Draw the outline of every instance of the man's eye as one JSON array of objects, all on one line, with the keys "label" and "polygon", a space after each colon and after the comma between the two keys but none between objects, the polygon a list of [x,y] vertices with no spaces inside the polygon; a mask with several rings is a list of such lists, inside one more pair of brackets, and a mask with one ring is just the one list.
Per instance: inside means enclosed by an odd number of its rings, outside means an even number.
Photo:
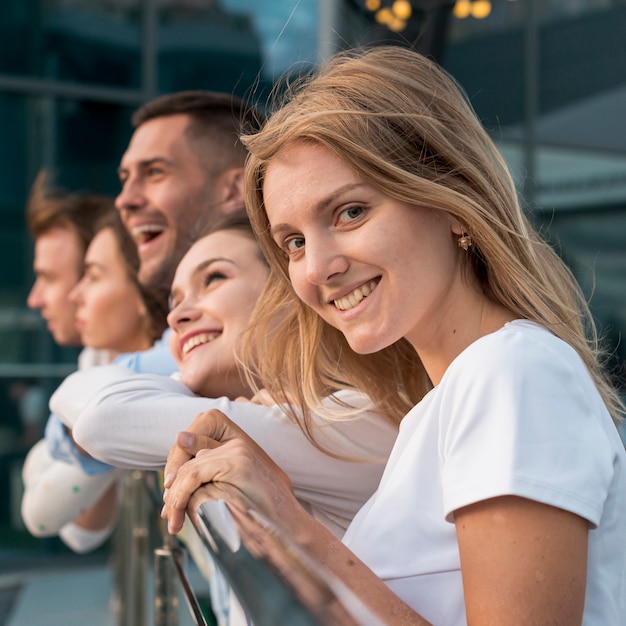
[{"label": "man's eye", "polygon": [[363,207],[359,206],[353,206],[344,210],[339,213],[338,221],[341,223],[346,223],[352,221],[356,219],[362,215],[364,211]]},{"label": "man's eye", "polygon": [[301,249],[304,245],[304,238],[300,237],[295,237],[285,240],[284,244],[283,244],[288,253],[293,253]]}]

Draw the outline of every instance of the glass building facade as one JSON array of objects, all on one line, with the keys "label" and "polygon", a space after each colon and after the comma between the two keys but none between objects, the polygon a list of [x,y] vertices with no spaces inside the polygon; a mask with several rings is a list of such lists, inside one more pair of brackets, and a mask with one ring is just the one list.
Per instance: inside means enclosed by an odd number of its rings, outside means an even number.
[{"label": "glass building facade", "polygon": [[76,351],[56,348],[37,314],[26,310],[25,301],[32,282],[32,243],[25,228],[24,209],[30,186],[42,166],[53,172],[55,182],[66,189],[111,194],[118,192],[116,168],[130,136],[130,114],[136,106],[158,94],[187,89],[207,89],[231,92],[263,103],[276,79],[283,73],[304,71],[337,49],[363,44],[390,43],[412,45],[433,56],[456,77],[512,167],[525,206],[571,267],[584,288],[602,332],[613,349],[616,366],[626,362],[626,347],[621,335],[626,329],[626,48],[626,0],[413,0],[399,22],[391,22],[395,3],[376,0],[3,0],[0,5],[0,246],[0,395],[0,494],[0,527],[10,529],[13,539],[23,533],[19,518],[19,467],[25,451],[20,445],[21,420],[15,390],[18,382],[39,386],[47,395],[74,366]]}]

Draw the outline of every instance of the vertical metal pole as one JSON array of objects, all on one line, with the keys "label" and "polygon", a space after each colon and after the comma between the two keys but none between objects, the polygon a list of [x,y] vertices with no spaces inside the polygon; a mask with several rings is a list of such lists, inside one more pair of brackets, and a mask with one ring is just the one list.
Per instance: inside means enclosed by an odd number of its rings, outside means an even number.
[{"label": "vertical metal pole", "polygon": [[174,551],[168,547],[154,549],[155,594],[154,607],[154,626],[179,626],[179,590],[178,576],[173,559],[177,558],[182,559],[185,555],[180,551]]},{"label": "vertical metal pole", "polygon": [[147,493],[145,488],[143,471],[131,471],[131,525],[132,535],[130,556],[131,560],[130,564],[131,578],[129,590],[131,598],[129,598],[132,609],[132,625],[137,626],[148,626],[147,615],[147,586],[149,555],[148,549],[150,508]]},{"label": "vertical metal pole", "polygon": [[144,474],[138,470],[124,474],[118,524],[115,539],[114,564],[117,622],[118,626],[148,626],[147,603],[147,584],[149,561],[148,545],[149,537],[149,521],[150,509],[148,495],[144,486]]},{"label": "vertical metal pole", "polygon": [[539,42],[537,8],[537,0],[526,0],[526,13],[524,47],[524,160],[526,173],[523,186],[523,195],[528,207],[532,209],[537,205],[537,146],[536,127],[539,105]]}]

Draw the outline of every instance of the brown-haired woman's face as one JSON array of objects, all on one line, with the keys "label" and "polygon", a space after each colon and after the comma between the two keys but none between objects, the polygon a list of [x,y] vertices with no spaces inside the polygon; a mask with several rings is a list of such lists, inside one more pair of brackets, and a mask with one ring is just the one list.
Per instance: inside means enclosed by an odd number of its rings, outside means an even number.
[{"label": "brown-haired woman's face", "polygon": [[150,344],[146,331],[146,310],[138,290],[129,276],[119,250],[119,245],[111,228],[104,228],[96,234],[87,250],[85,258],[85,271],[82,278],[70,294],[70,298],[77,304],[76,325],[80,333],[83,345],[99,349],[105,349],[120,353],[146,349]]},{"label": "brown-haired woman's face", "polygon": [[227,396],[233,398],[247,394],[249,390],[242,382],[236,365],[235,351],[268,275],[267,266],[261,258],[258,246],[252,237],[236,230],[223,230],[207,235],[195,243],[183,258],[177,268],[171,291],[171,310],[167,320],[172,329],[170,348],[179,366],[182,381],[195,393],[208,397]]}]

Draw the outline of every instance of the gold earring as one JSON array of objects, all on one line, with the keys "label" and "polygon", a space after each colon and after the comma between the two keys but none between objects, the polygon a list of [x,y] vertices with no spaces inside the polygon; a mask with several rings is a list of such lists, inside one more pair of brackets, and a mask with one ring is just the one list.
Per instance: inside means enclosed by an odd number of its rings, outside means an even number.
[{"label": "gold earring", "polygon": [[461,235],[458,239],[458,243],[459,247],[463,249],[466,252],[473,244],[472,237],[463,230]]}]

